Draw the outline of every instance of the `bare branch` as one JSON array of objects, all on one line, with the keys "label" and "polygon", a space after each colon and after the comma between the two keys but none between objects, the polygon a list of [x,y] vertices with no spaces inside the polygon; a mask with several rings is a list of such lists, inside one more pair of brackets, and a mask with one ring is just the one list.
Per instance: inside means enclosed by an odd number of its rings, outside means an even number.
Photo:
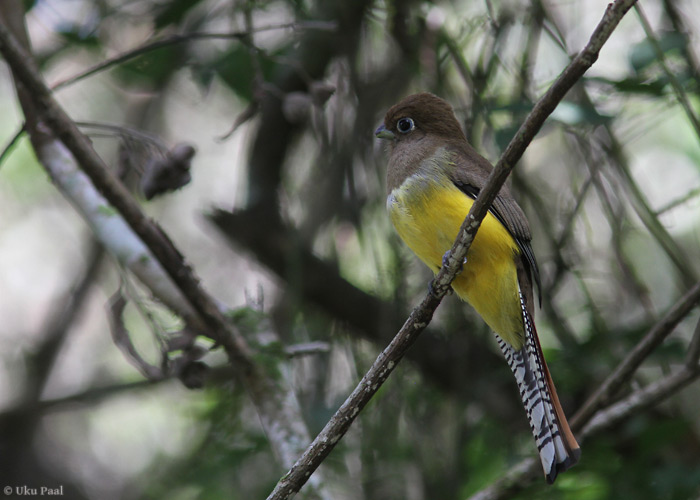
[{"label": "bare branch", "polygon": [[692,32],[688,21],[692,22],[692,16],[683,15],[679,8],[679,4],[674,0],[663,0],[664,9],[670,20],[673,27],[676,31],[685,35],[685,41],[684,54],[687,60],[690,71],[696,81],[700,80],[700,61],[696,54],[689,35]]},{"label": "bare branch", "polygon": [[639,366],[660,343],[672,332],[675,327],[690,311],[700,300],[700,282],[690,289],[644,337],[599,387],[596,391],[579,410],[570,421],[572,428],[579,429],[589,420],[598,409],[609,403],[619,389],[634,373]]},{"label": "bare branch", "polygon": [[[21,16],[23,11],[17,1],[0,3],[0,51],[12,70],[34,148],[40,149],[48,144],[57,149],[58,158],[69,160],[72,166],[77,163],[108,201],[103,204],[106,211],[114,212],[113,206],[128,224],[129,232],[149,250],[146,260],[160,264],[175,284],[173,288],[183,295],[196,314],[190,315],[188,327],[213,339],[224,348],[236,377],[244,385],[256,408],[266,432],[277,437],[270,442],[285,467],[289,466],[303,444],[308,442],[309,436],[293,392],[280,378],[277,370],[255,362],[245,341],[238,330],[225,317],[218,303],[203,290],[197,277],[182,255],[158,225],[146,217],[131,195],[94,150],[88,138],[79,131],[76,125],[57,103],[43,80],[33,59],[27,52],[28,43]],[[8,19],[12,19],[12,26],[19,35],[14,35],[10,30]],[[314,482],[319,485],[321,478],[315,477]],[[16,36],[22,38],[24,46],[17,40]],[[328,497],[318,488],[322,497]]]},{"label": "bare branch", "polygon": [[697,378],[700,372],[696,365],[693,369],[684,364],[682,368],[659,380],[631,394],[622,400],[596,413],[580,433],[583,438],[610,427],[643,408],[649,407],[664,400]]},{"label": "bare branch", "polygon": [[330,345],[328,342],[318,341],[316,342],[311,342],[287,346],[284,350],[288,357],[292,358],[323,353],[328,353],[330,350]]},{"label": "bare branch", "polygon": [[146,217],[121,182],[113,175],[93,148],[89,140],[80,132],[75,124],[53,98],[51,92],[43,81],[33,61],[4,24],[0,22],[0,50],[13,71],[14,76],[27,89],[40,122],[44,122],[65,145],[95,186],[99,188],[109,203],[117,209],[132,229],[146,245],[200,316],[208,329],[208,335],[223,345],[231,358],[243,372],[253,369],[248,347],[237,331],[225,319],[216,302],[202,288],[199,280],[178,250],[157,224]]}]

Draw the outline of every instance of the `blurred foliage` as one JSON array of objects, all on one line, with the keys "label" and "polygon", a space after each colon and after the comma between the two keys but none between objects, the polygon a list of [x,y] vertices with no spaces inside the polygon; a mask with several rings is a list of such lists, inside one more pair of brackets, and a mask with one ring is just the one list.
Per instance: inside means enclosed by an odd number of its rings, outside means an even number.
[{"label": "blurred foliage", "polygon": [[[280,343],[253,342],[264,359],[295,385],[312,434],[320,430],[385,344],[365,332],[358,332],[347,317],[334,317],[303,294],[298,249],[279,249],[287,274],[271,280],[261,256],[244,254],[243,265],[216,241],[197,254],[212,233],[187,227],[188,221],[222,199],[212,200],[219,184],[226,186],[226,205],[253,209],[249,189],[265,190],[278,204],[270,209],[293,228],[292,240],[332,264],[344,279],[403,314],[425,293],[430,275],[399,242],[385,215],[384,155],[371,136],[388,106],[411,91],[430,90],[450,100],[476,149],[495,161],[537,99],[592,32],[605,4],[585,2],[442,1],[314,2],[295,0],[240,1],[186,0],[24,2],[41,69],[63,78],[119,54],[177,34],[243,32],[251,21],[256,28],[295,22],[294,28],[259,31],[244,37],[184,40],[136,55],[81,83],[66,100],[74,117],[117,120],[175,141],[173,129],[195,138],[203,120],[215,122],[216,137],[201,138],[202,161],[193,168],[194,185],[148,207],[191,253],[206,284],[217,290],[236,290],[232,320],[251,338],[273,328],[285,345],[321,340],[331,343],[331,352],[285,361]],[[513,190],[528,215],[543,276],[546,303],[537,320],[549,366],[567,413],[572,414],[699,274],[700,140],[689,124],[649,42],[631,13],[591,71],[555,111],[513,175]],[[421,352],[400,365],[322,467],[335,499],[463,499],[492,483],[523,458],[534,455],[534,446],[509,372],[484,325],[456,298],[447,298],[417,350],[430,350],[431,343],[449,346],[444,360],[430,370]],[[136,475],[95,468],[95,474],[77,473],[110,450],[67,446],[56,429],[39,423],[63,406],[26,407],[24,453],[7,481],[57,481],[84,498],[263,499],[285,471],[275,460],[249,400],[236,384],[225,380],[166,409],[197,429],[185,447],[167,448],[170,428],[150,429],[148,420],[132,432],[159,432],[164,449],[138,451],[150,465]],[[696,383],[667,401],[585,441],[582,462],[550,487],[539,481],[509,497],[577,500],[697,498],[700,493],[699,391]],[[697,110],[699,86],[694,41],[700,32],[695,1],[644,2],[655,15],[658,42],[676,78]],[[22,176],[34,171],[25,144],[0,167],[0,206],[9,214],[0,226],[14,246],[27,240],[23,231],[9,232],[33,217],[46,221],[40,232],[49,234],[61,202],[40,190],[32,214],[21,202],[28,183]],[[135,375],[109,344],[89,347],[100,352],[74,385],[56,376],[54,395],[97,390],[94,402],[113,398],[105,383],[120,385]],[[648,361],[624,393],[649,383],[681,364],[698,315],[695,311]],[[41,327],[32,321],[35,334],[0,352],[16,394],[2,403],[8,408],[22,400],[32,350],[41,343]],[[86,235],[77,224],[60,241],[71,258],[49,303],[61,295],[83,264],[77,242]],[[208,154],[237,117],[241,120],[232,140],[242,141],[236,153]],[[265,313],[244,306],[243,288],[264,281]],[[660,235],[643,222],[643,206],[653,211],[674,202],[673,208],[654,217],[667,232]],[[105,339],[104,326],[92,318],[73,327],[92,339]],[[103,271],[93,303],[114,287],[116,276]],[[336,89],[328,101],[319,100],[312,88],[321,81]],[[168,389],[159,384],[132,393],[136,402]],[[666,244],[677,245],[686,257],[682,268],[672,263]],[[215,115],[214,109],[243,111],[250,104],[251,116]],[[73,351],[59,365],[88,363]],[[193,208],[186,201],[196,189],[201,203]],[[677,9],[688,24],[681,27],[670,9]],[[214,352],[206,359],[212,366],[223,363]],[[53,249],[54,241],[47,236],[40,246]],[[80,409],[90,419],[92,402]],[[111,164],[118,155],[104,146]],[[41,174],[33,174],[32,182],[47,182]],[[396,325],[381,324],[389,336]],[[7,302],[16,295],[3,288]],[[213,175],[212,164],[225,165]]]},{"label": "blurred foliage", "polygon": [[259,64],[262,76],[266,81],[271,77],[276,65],[270,57],[259,57],[255,60],[249,49],[241,44],[233,46],[228,50],[215,57],[213,61],[208,62],[198,69],[197,73],[202,84],[207,85],[215,74],[240,97],[247,101],[253,101],[253,83],[251,76],[255,74],[255,63]]},{"label": "blurred foliage", "polygon": [[168,27],[172,25],[176,26],[180,25],[190,11],[202,3],[202,0],[173,0],[168,2],[164,2],[159,5],[157,4],[153,6],[153,21],[155,30],[160,30]]},{"label": "blurred foliage", "polygon": [[123,64],[117,67],[117,72],[125,84],[145,87],[159,89],[171,78],[172,74],[181,64],[181,50],[177,47],[171,46],[156,49]]}]

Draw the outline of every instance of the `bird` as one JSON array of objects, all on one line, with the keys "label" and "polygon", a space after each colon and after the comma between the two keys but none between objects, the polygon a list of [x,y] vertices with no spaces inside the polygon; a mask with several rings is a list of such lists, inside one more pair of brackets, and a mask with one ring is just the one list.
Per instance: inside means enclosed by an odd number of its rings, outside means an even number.
[{"label": "bird", "polygon": [[[569,426],[543,355],[534,322],[535,309],[533,283],[537,285],[538,297],[541,304],[540,275],[531,244],[530,227],[525,215],[505,184],[500,190],[476,234],[461,269],[451,286],[458,297],[470,304],[495,334],[497,342],[514,375],[536,444],[546,480],[551,485],[558,475],[577,463],[580,457],[580,448]],[[392,223],[401,239],[435,274],[440,270],[476,197],[485,184],[494,167],[470,145],[449,103],[434,94],[424,92],[405,97],[387,111],[383,122],[375,131],[376,137],[388,141],[387,192],[387,209]]]}]

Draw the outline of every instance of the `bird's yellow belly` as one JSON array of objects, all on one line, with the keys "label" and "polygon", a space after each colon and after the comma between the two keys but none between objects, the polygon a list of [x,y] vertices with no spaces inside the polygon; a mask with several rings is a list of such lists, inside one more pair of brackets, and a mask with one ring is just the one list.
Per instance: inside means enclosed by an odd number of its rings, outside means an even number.
[{"label": "bird's yellow belly", "polygon": [[[462,271],[453,282],[452,286],[458,296],[469,303],[495,332],[518,350],[523,344],[523,331],[515,259],[519,249],[514,239],[497,219],[490,212],[484,219],[470,248]],[[393,190],[387,201],[391,219],[399,235],[412,251],[436,273],[441,268],[443,255],[452,247],[460,227],[473,203],[472,199],[461,191],[449,181],[442,183],[409,177],[399,188]]]}]

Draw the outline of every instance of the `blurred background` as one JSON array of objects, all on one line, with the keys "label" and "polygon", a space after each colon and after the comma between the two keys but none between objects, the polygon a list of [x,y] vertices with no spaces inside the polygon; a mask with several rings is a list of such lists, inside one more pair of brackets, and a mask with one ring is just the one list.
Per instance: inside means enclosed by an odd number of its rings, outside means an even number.
[{"label": "blurred background", "polygon": [[[397,238],[385,212],[385,150],[373,134],[388,107],[410,92],[431,91],[450,101],[475,148],[494,163],[533,105],[587,40],[607,7],[604,0],[463,1],[144,0],[30,0],[23,3],[34,53],[50,86],[64,82],[55,95],[114,170],[149,162],[154,143],[167,149],[184,142],[196,148],[189,185],[142,204],[180,248],[210,293],[234,310],[256,306],[287,345],[322,341],[323,352],[292,359],[287,367],[312,436],[319,431],[426,292],[431,275]],[[8,68],[0,68],[0,147],[8,146],[0,164],[0,485],[62,486],[65,498],[264,499],[283,473],[244,391],[225,374],[225,358],[215,350],[203,359],[219,375],[199,390],[188,390],[177,378],[148,382],[111,341],[105,303],[126,279],[133,303],[124,317],[132,339],[146,359],[158,364],[157,326],[163,332],[178,329],[178,320],[166,313],[97,246],[88,227],[52,184],[24,136],[10,144],[24,122]],[[627,14],[584,79],[566,96],[529,148],[508,182],[530,221],[543,283],[543,303],[537,318],[538,332],[565,411],[571,416],[637,342],[700,278],[700,128],[697,119],[699,101],[700,3],[689,0],[649,0]],[[536,451],[512,377],[487,327],[457,297],[448,297],[419,341],[321,467],[334,499],[467,499]],[[510,498],[595,499],[700,499],[700,386],[692,384],[586,439],[580,464],[547,487],[542,479],[513,493]],[[660,380],[682,363],[700,314],[694,309],[646,361],[619,397]],[[113,63],[76,82],[70,78],[106,60]],[[149,48],[125,60],[112,60],[142,45]],[[232,212],[222,224],[217,208]]]}]

